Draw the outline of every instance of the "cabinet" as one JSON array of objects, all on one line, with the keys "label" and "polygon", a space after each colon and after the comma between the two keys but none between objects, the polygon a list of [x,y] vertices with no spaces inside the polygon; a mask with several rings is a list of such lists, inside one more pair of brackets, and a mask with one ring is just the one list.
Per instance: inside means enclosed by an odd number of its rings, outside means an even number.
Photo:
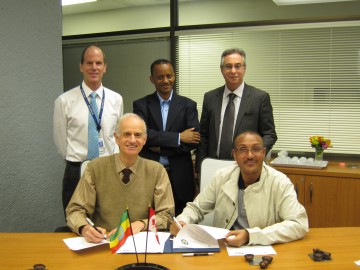
[{"label": "cabinet", "polygon": [[355,226],[360,226],[360,216],[359,212],[360,206],[360,169],[341,168],[336,162],[329,163],[328,167],[321,170],[280,167],[276,167],[277,170],[281,171],[287,175],[293,183],[300,203],[305,206],[308,215],[310,227],[332,227]]}]

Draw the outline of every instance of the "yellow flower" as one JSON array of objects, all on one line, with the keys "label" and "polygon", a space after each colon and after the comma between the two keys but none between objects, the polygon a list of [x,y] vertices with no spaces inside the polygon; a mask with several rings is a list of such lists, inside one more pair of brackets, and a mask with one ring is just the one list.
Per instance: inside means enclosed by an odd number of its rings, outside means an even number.
[{"label": "yellow flower", "polygon": [[324,136],[312,136],[308,139],[310,139],[311,146],[317,150],[324,150],[330,147],[332,147],[331,142],[331,140],[323,137]]}]

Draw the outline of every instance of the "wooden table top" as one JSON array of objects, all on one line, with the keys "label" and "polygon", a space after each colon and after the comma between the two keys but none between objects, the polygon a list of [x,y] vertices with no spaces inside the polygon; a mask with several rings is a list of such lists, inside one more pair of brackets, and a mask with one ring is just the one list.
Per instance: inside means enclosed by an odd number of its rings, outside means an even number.
[{"label": "wooden table top", "polygon": [[[76,252],[68,249],[62,239],[77,236],[71,233],[0,233],[0,269],[33,269],[34,264],[41,263],[45,265],[47,270],[66,269],[115,269],[123,265],[136,262],[135,254],[111,254],[108,245],[99,246]],[[305,238],[291,243],[272,245],[277,254],[272,255],[274,259],[267,269],[325,269],[329,270],[336,269],[360,269],[354,262],[360,259],[360,227],[341,227],[337,228],[311,228]],[[229,256],[221,241],[221,252],[212,256],[184,257],[180,254],[148,254],[146,262],[159,264],[171,269],[189,270],[194,269],[237,269],[260,269],[260,266],[250,266],[242,256]],[[332,261],[316,262],[312,261],[309,256],[313,248],[318,248],[331,253]],[[139,261],[144,262],[144,254],[139,254]]]}]

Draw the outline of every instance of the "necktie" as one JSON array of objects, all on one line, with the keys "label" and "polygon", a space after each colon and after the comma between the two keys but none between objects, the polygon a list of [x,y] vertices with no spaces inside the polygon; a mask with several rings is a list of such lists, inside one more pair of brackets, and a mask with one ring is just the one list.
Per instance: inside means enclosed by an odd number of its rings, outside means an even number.
[{"label": "necktie", "polygon": [[124,168],[122,171],[123,175],[123,179],[122,180],[124,184],[127,184],[130,180],[130,174],[132,173],[131,169],[127,168]]},{"label": "necktie", "polygon": [[[88,123],[88,159],[91,160],[97,157],[99,157],[99,148],[98,144],[99,140],[99,136],[96,124],[91,113],[89,110]],[[90,96],[91,96],[91,101],[90,105],[98,121],[98,108],[96,102],[96,92],[92,92]]]},{"label": "necktie", "polygon": [[232,142],[235,113],[235,110],[234,99],[236,95],[232,93],[231,93],[227,96],[229,97],[229,101],[225,110],[221,135],[220,147],[219,152],[219,158],[222,159],[232,159],[231,153],[232,147]]}]

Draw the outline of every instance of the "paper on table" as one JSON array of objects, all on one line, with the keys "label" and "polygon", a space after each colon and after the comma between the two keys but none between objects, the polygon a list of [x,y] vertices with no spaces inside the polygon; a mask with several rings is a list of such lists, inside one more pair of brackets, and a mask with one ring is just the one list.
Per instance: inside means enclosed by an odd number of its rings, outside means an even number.
[{"label": "paper on table", "polygon": [[[141,232],[135,235],[134,234],[134,242],[133,240],[132,236],[131,236],[127,238],[125,244],[115,253],[135,253],[135,250],[134,243],[135,240],[136,249],[137,253],[145,253],[146,243],[146,232]],[[158,232],[160,246],[156,240],[155,235],[155,234],[151,232],[148,233],[147,253],[163,253],[165,242],[169,237],[171,233],[165,232]]]},{"label": "paper on table", "polygon": [[226,229],[214,227],[202,225],[197,225],[206,231],[212,236],[216,239],[224,239],[226,235],[229,231],[230,230]]},{"label": "paper on table", "polygon": [[259,245],[249,246],[233,247],[226,245],[226,248],[229,256],[242,256],[246,254],[263,255],[276,254],[276,251],[271,247],[273,246],[263,246]]},{"label": "paper on table", "polygon": [[109,244],[109,241],[104,240],[100,243],[90,243],[86,241],[84,237],[75,237],[71,238],[63,239],[63,240],[68,247],[72,250],[77,251],[75,250],[80,250],[93,247],[96,246],[105,244]]},{"label": "paper on table", "polygon": [[217,248],[220,246],[219,245],[216,239],[200,226],[195,224],[189,224],[183,227],[182,227],[173,241],[173,248]]}]

